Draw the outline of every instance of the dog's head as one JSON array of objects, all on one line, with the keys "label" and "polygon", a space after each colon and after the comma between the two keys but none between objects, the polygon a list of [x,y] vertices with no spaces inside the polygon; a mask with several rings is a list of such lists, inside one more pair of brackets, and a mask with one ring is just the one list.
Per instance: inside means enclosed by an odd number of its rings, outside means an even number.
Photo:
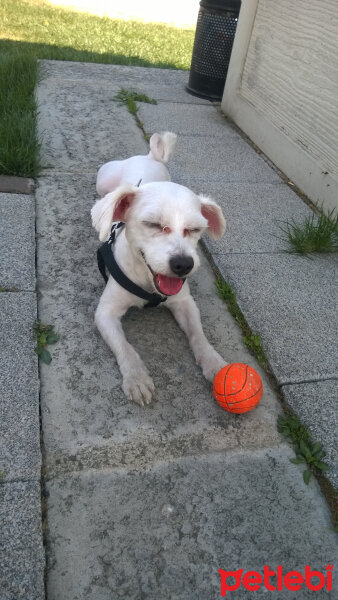
[{"label": "dog's head", "polygon": [[179,292],[186,277],[192,274],[200,266],[196,246],[204,230],[215,239],[221,238],[225,230],[225,221],[220,207],[211,199],[202,195],[197,195],[187,188],[171,182],[147,183],[139,188],[129,185],[123,185],[96,202],[91,212],[93,225],[99,233],[99,239],[104,242],[108,237],[113,222],[122,221],[126,224],[126,236],[132,252],[137,256],[142,256],[148,267],[149,275],[152,279],[156,289],[165,295],[173,295]]}]

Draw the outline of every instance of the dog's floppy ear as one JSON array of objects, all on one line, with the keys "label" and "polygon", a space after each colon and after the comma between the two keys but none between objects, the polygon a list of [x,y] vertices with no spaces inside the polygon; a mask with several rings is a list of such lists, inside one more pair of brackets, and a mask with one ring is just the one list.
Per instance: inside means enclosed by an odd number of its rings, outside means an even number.
[{"label": "dog's floppy ear", "polygon": [[126,221],[127,219],[129,209],[135,200],[136,196],[139,192],[138,188],[131,185],[124,185],[119,187],[114,191],[109,193],[101,199],[97,200],[91,211],[92,222],[93,226],[99,233],[99,238],[102,242],[107,239],[113,222],[118,221]]},{"label": "dog's floppy ear", "polygon": [[218,204],[208,197],[203,195],[198,195],[201,203],[201,211],[203,216],[207,219],[208,223],[208,227],[207,231],[210,236],[215,239],[221,238],[225,231],[226,226],[226,222],[223,215],[222,211]]}]

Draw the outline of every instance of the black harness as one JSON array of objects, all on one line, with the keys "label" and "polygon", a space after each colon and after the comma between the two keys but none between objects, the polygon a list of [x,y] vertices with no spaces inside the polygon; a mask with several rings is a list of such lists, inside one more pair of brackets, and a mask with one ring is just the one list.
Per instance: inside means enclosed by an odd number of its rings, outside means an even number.
[{"label": "black harness", "polygon": [[118,223],[113,223],[108,241],[100,246],[97,252],[98,267],[106,283],[107,283],[108,279],[106,272],[106,268],[111,276],[116,280],[118,284],[129,292],[149,302],[144,307],[155,307],[167,300],[167,296],[162,296],[156,293],[150,293],[145,290],[130,280],[123,272],[120,268],[115,259],[112,246],[115,242],[116,234],[116,230],[125,225],[122,221]]}]

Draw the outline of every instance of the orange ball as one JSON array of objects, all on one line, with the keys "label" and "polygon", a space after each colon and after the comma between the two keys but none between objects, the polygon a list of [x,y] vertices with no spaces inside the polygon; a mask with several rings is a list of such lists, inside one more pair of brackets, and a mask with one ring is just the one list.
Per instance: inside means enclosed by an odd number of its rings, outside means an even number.
[{"label": "orange ball", "polygon": [[242,363],[232,363],[222,368],[215,376],[213,386],[213,392],[216,399],[219,404],[228,411],[232,413],[244,413],[253,409],[260,402],[263,392],[263,386],[262,381],[258,373],[251,367]]}]

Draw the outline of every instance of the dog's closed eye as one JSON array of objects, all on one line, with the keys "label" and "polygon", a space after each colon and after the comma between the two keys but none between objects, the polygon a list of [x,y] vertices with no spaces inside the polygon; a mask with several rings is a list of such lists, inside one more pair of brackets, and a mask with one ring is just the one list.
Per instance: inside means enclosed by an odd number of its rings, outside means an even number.
[{"label": "dog's closed eye", "polygon": [[190,235],[193,234],[197,234],[201,233],[201,228],[194,228],[190,229],[184,229],[183,234],[184,232],[184,236]]},{"label": "dog's closed eye", "polygon": [[143,224],[147,227],[156,231],[161,232],[167,234],[171,233],[172,231],[170,227],[161,225],[161,224],[153,222],[143,221]]},{"label": "dog's closed eye", "polygon": [[154,229],[161,230],[163,229],[163,226],[161,224],[153,222],[148,221],[144,221],[142,222],[146,227]]},{"label": "dog's closed eye", "polygon": [[[151,229],[157,230],[158,231],[162,231],[165,233],[170,233],[171,229],[170,228],[165,226],[165,227],[159,223],[148,221],[142,221],[143,225]],[[189,235],[200,234],[202,230],[200,229],[202,228],[185,228],[183,231],[184,238],[185,237]]]}]

